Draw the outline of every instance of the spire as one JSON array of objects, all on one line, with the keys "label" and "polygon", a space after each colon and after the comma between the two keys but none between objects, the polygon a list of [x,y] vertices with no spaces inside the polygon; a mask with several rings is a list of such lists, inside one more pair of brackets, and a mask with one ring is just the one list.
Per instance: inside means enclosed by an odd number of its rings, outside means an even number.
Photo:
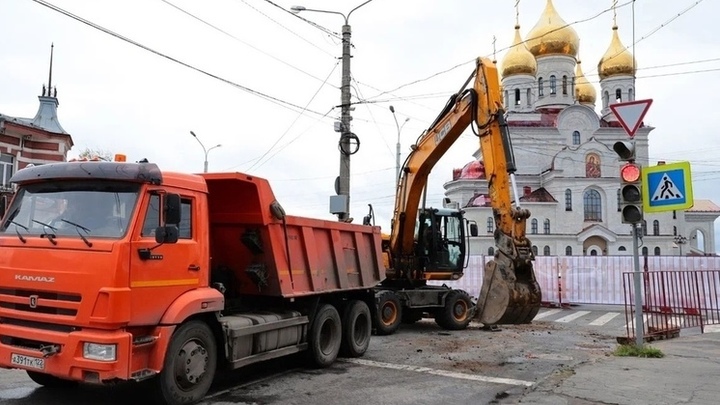
[{"label": "spire", "polygon": [[57,108],[59,104],[57,97],[57,91],[52,86],[52,75],[54,44],[51,44],[50,66],[49,71],[48,85],[47,89],[44,84],[42,94],[39,98],[40,103],[39,108],[35,116],[30,123],[49,132],[67,134],[58,121],[57,112]]},{"label": "spire", "polygon": [[54,43],[51,43],[51,47],[50,64],[49,71],[48,90],[48,95],[49,97],[51,90],[52,92],[52,71],[54,47]]},{"label": "spire", "polygon": [[516,10],[516,16],[515,35],[513,44],[507,52],[502,62],[502,68],[501,75],[503,79],[510,76],[520,74],[535,75],[537,71],[537,63],[534,57],[527,48],[520,34],[519,15],[519,0],[516,0],[515,6]]}]

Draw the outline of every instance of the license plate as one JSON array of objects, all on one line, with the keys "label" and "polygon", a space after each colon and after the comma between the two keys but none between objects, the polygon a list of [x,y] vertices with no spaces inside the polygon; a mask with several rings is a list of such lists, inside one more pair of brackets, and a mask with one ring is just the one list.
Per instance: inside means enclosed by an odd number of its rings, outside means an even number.
[{"label": "license plate", "polygon": [[11,353],[11,364],[27,368],[42,370],[45,368],[45,358],[40,358]]}]

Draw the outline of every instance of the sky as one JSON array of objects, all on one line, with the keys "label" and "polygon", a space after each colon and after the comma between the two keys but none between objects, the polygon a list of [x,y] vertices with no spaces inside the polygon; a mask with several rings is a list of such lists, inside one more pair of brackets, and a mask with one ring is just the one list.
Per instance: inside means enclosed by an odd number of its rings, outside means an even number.
[{"label": "sky", "polygon": [[[377,224],[388,232],[395,194],[396,144],[400,142],[403,161],[410,147],[439,114],[451,94],[458,91],[473,70],[476,56],[501,60],[512,41],[517,16],[524,38],[538,20],[546,0],[371,0],[241,0],[2,0],[0,7],[0,112],[10,116],[33,117],[43,85],[48,83],[50,44],[54,44],[52,84],[57,87],[59,121],[75,142],[69,158],[87,149],[126,154],[129,162],[147,158],[165,170],[202,172],[205,154],[198,138],[207,149],[221,144],[208,152],[209,171],[238,171],[269,179],[277,198],[289,214],[335,220],[328,207],[341,161],[333,124],[340,119],[341,45],[339,34],[350,9],[349,23],[352,28],[352,131],[360,140],[360,150],[350,158],[350,216],[359,224],[372,204]],[[720,143],[716,96],[720,93],[720,30],[716,17],[720,12],[720,2],[703,0],[607,0],[603,1],[553,0],[556,10],[578,32],[584,73],[600,93],[596,65],[610,44],[614,2],[621,40],[637,57],[637,99],[654,99],[644,123],[656,128],[650,134],[649,163],[691,161],[695,199],[711,199],[720,205]],[[469,133],[462,136],[436,166],[429,178],[427,205],[441,206],[445,183],[452,179],[452,170],[472,161],[478,139]],[[297,15],[288,11],[294,4],[331,13],[306,10]],[[86,22],[78,21],[43,4],[59,8]],[[402,128],[399,133],[390,106]],[[116,37],[89,25],[101,26]]]}]

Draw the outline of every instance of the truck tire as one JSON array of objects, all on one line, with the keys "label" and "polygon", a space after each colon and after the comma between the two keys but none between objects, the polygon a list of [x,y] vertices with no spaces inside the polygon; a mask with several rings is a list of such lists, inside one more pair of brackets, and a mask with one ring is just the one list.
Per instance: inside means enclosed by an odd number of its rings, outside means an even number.
[{"label": "truck tire", "polygon": [[445,302],[445,306],[437,311],[435,315],[435,320],[438,325],[447,330],[461,330],[466,329],[472,318],[473,305],[469,295],[464,290],[452,290],[446,295]]},{"label": "truck tire", "polygon": [[28,377],[34,382],[44,387],[55,389],[63,389],[72,388],[78,385],[77,381],[63,379],[49,374],[46,374],[28,370],[26,370]]},{"label": "truck tire", "polygon": [[344,311],[342,322],[343,334],[343,340],[341,350],[343,354],[349,357],[361,357],[368,350],[372,329],[372,325],[371,314],[368,305],[364,302],[360,300],[354,300],[349,302]]},{"label": "truck tire", "polygon": [[342,341],[342,333],[341,320],[338,312],[335,307],[329,304],[324,304],[318,309],[310,331],[309,346],[310,359],[314,366],[321,368],[327,367],[334,363],[339,353]]},{"label": "truck tire", "polygon": [[402,319],[402,306],[399,297],[394,291],[388,290],[380,291],[376,296],[376,306],[375,327],[378,335],[389,335],[395,333],[399,327]]},{"label": "truck tire", "polygon": [[164,360],[163,369],[156,380],[155,393],[161,403],[171,405],[191,404],[199,401],[205,396],[211,385],[215,374],[217,363],[217,345],[214,335],[207,324],[198,320],[193,320],[182,325],[176,330],[172,337]]}]

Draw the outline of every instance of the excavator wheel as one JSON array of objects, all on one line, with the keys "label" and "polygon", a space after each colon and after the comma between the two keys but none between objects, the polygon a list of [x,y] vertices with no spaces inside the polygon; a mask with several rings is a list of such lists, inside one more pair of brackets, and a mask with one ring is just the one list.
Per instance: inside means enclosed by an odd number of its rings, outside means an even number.
[{"label": "excavator wheel", "polygon": [[401,302],[398,296],[394,291],[388,290],[384,290],[376,294],[376,316],[374,316],[376,333],[379,335],[389,335],[395,333],[400,326],[403,314]]},{"label": "excavator wheel", "polygon": [[470,297],[468,293],[462,290],[452,290],[446,295],[445,302],[445,306],[439,309],[435,315],[435,322],[444,329],[451,330],[462,330],[466,328],[472,319],[473,309],[473,305]]}]

